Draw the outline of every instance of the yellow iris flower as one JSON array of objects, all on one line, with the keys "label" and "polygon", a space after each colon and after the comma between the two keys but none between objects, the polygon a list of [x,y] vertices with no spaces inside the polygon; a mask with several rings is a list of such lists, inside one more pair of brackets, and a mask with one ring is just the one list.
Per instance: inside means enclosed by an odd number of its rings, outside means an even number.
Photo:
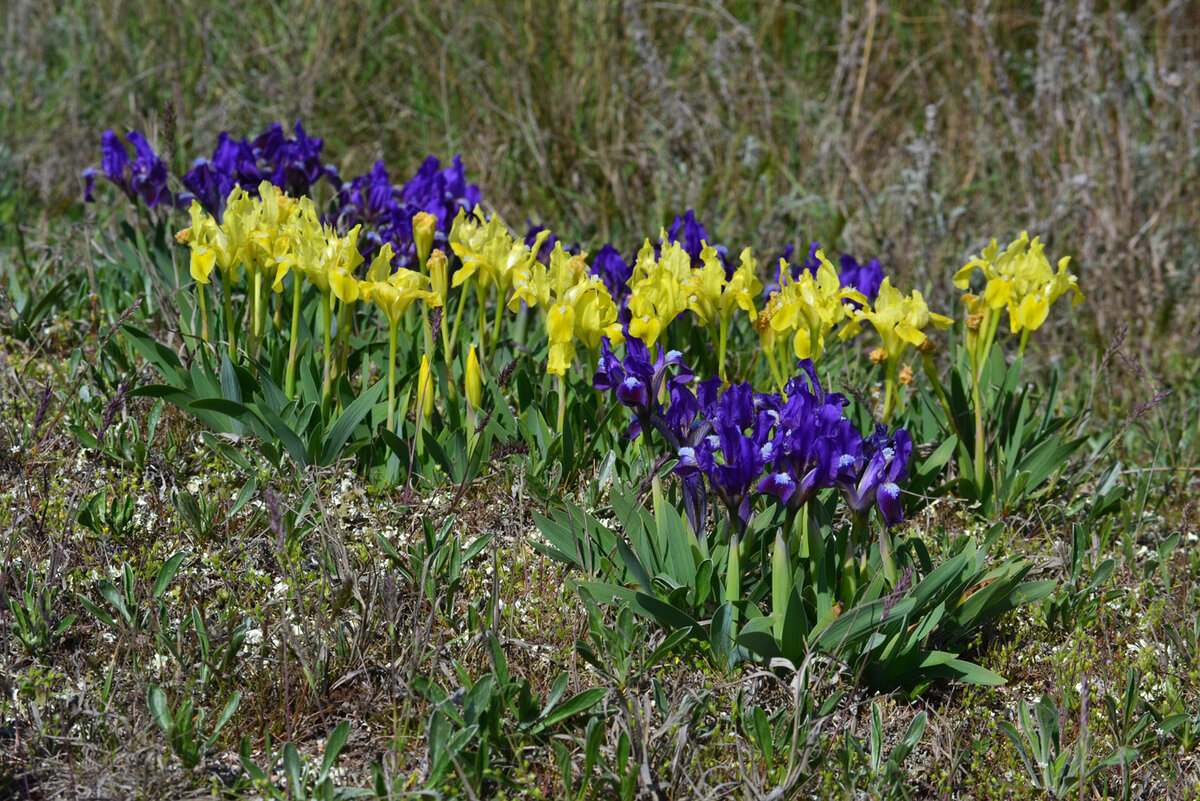
[{"label": "yellow iris flower", "polygon": [[855,310],[851,319],[840,332],[840,338],[845,339],[858,335],[864,323],[870,323],[878,334],[889,359],[898,359],[909,345],[921,347],[928,338],[923,330],[931,324],[936,328],[944,330],[953,323],[953,319],[930,311],[921,293],[915,289],[910,295],[905,295],[891,285],[890,278],[885,277],[880,287],[877,298],[873,305]]},{"label": "yellow iris flower", "polygon": [[791,336],[795,358],[818,360],[825,347],[825,339],[832,329],[848,317],[852,308],[848,302],[853,300],[865,306],[869,302],[861,293],[850,287],[842,287],[836,271],[821,250],[815,254],[820,264],[815,274],[805,271],[795,280],[789,280],[790,273],[787,264],[781,260],[781,289],[770,297],[764,316],[767,321],[759,326],[760,334],[769,328],[772,335],[763,338],[773,346],[778,336]]},{"label": "yellow iris flower", "polygon": [[967,289],[972,274],[978,269],[983,275],[986,282],[981,298],[983,306],[992,311],[1007,308],[1012,333],[1036,330],[1046,321],[1050,308],[1059,297],[1071,293],[1074,306],[1084,300],[1075,276],[1067,272],[1070,256],[1059,259],[1056,270],[1052,268],[1039,238],[1029,239],[1027,232],[1023,232],[1001,252],[995,239],[977,256],[970,259],[954,276],[954,283],[960,289]]},{"label": "yellow iris flower", "polygon": [[373,302],[381,309],[391,326],[396,326],[414,302],[419,299],[429,306],[442,306],[441,299],[431,286],[430,279],[421,273],[403,268],[391,272],[392,249],[390,243],[385,243],[380,249],[368,270],[367,280],[355,284],[354,296],[362,298],[364,302]]},{"label": "yellow iris flower", "polygon": [[[653,347],[665,326],[689,309],[695,313],[703,325],[711,318],[713,302],[708,293],[716,278],[711,269],[706,276],[704,269],[693,270],[690,257],[679,243],[665,242],[657,259],[652,245],[646,240],[637,257],[629,285],[631,290],[629,305],[631,315],[629,329],[630,335],[642,340],[648,347]],[[667,239],[664,231],[662,239]]]},{"label": "yellow iris flower", "polygon": [[561,244],[556,244],[548,267],[536,261],[517,272],[508,308],[515,311],[522,302],[542,309],[550,348],[547,372],[563,376],[574,361],[576,353],[575,340],[580,340],[591,352],[598,352],[602,337],[608,337],[616,344],[623,340],[615,303],[601,280],[587,271],[586,254],[571,255],[562,250]]}]

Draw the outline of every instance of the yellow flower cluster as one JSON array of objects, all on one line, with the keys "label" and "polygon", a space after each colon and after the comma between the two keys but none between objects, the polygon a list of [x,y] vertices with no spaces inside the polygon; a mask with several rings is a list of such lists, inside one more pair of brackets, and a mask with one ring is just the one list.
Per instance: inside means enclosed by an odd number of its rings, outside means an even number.
[{"label": "yellow flower cluster", "polygon": [[748,313],[752,321],[758,317],[754,299],[763,288],[755,273],[756,263],[748,248],[741,253],[741,263],[731,278],[726,279],[725,271],[714,248],[705,243],[700,254],[702,267],[692,268],[691,258],[679,243],[667,242],[663,231],[661,251],[657,258],[653,247],[647,239],[637,257],[630,283],[630,335],[640,338],[648,347],[652,347],[666,326],[686,311],[692,310],[701,326],[717,321],[725,330],[735,310],[740,307]]},{"label": "yellow flower cluster", "polygon": [[983,273],[986,283],[982,296],[967,294],[963,299],[970,313],[982,314],[985,309],[994,311],[1007,307],[1012,333],[1035,330],[1046,321],[1051,305],[1064,294],[1072,293],[1074,306],[1082,302],[1083,296],[1075,276],[1067,272],[1070,256],[1059,259],[1056,272],[1051,266],[1038,237],[1029,240],[1027,232],[1023,232],[1001,252],[994,238],[978,257],[971,258],[953,277],[956,287],[964,290],[968,288],[971,275],[978,269]]},{"label": "yellow flower cluster", "polygon": [[[387,321],[393,349],[397,329],[403,315],[417,299],[427,306],[441,306],[445,292],[438,292],[428,275],[405,269],[393,270],[391,245],[382,247],[369,267],[364,281],[355,274],[363,260],[358,247],[359,226],[342,236],[321,221],[311,198],[292,199],[268,181],[261,183],[257,199],[238,187],[231,192],[220,224],[194,200],[190,210],[191,226],[177,234],[177,240],[190,246],[190,274],[200,285],[210,284],[213,269],[220,269],[224,290],[225,314],[230,355],[234,355],[237,326],[231,306],[232,286],[243,267],[247,278],[248,350],[253,357],[265,325],[267,304],[261,294],[264,281],[276,294],[284,291],[283,278],[293,271],[292,351],[288,362],[287,395],[293,395],[298,321],[304,280],[316,287],[320,295],[325,338],[324,390],[327,396],[334,368],[331,337],[335,306],[340,304],[339,338],[343,340],[343,354],[348,347],[348,323],[358,302],[378,305]],[[424,220],[417,220],[415,227],[427,258],[432,234]],[[204,336],[207,340],[204,292],[200,291],[201,315],[205,321]]]},{"label": "yellow flower cluster", "polygon": [[[618,343],[622,336],[615,303],[600,279],[588,273],[585,254],[571,256],[556,246],[547,265],[540,263],[536,255],[549,235],[548,231],[540,232],[531,247],[512,236],[498,217],[485,221],[478,209],[471,216],[461,212],[455,219],[449,237],[450,245],[463,264],[453,277],[454,287],[473,279],[480,297],[493,285],[497,288],[498,302],[505,304],[510,311],[518,310],[521,303],[541,309],[550,347],[548,373],[563,376],[576,358],[575,340],[581,341],[592,353],[598,353],[603,336]],[[497,309],[496,326],[501,312]]]},{"label": "yellow flower cluster", "polygon": [[513,292],[507,304],[510,311],[516,311],[522,303],[542,309],[550,346],[548,372],[557,375],[564,375],[575,359],[575,339],[579,340],[593,353],[599,353],[602,338],[607,336],[614,345],[623,341],[623,333],[617,319],[617,307],[602,281],[588,272],[584,254],[573,256],[564,252],[557,243],[551,254],[548,267],[535,260],[514,273]]},{"label": "yellow flower cluster", "polygon": [[856,336],[864,323],[869,323],[880,336],[885,360],[896,361],[910,345],[923,349],[929,339],[923,330],[931,324],[938,329],[947,329],[953,322],[952,318],[930,311],[921,293],[914,289],[910,295],[905,295],[891,285],[890,278],[884,277],[874,304],[853,311],[851,319],[839,334],[844,339]]},{"label": "yellow flower cluster", "polygon": [[790,339],[796,358],[818,360],[825,347],[825,338],[836,326],[847,318],[853,308],[850,301],[866,305],[868,299],[852,287],[842,287],[836,270],[821,250],[815,254],[820,264],[815,273],[803,271],[797,279],[791,280],[787,263],[781,260],[781,288],[770,297],[758,327],[764,348],[774,353],[778,341]]}]

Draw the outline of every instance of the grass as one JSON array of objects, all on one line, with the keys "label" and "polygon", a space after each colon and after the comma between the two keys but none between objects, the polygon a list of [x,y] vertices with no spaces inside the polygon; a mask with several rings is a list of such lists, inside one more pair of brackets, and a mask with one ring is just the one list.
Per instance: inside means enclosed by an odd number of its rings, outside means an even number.
[{"label": "grass", "polygon": [[[430,719],[461,702],[483,676],[543,700],[565,675],[564,698],[602,687],[598,709],[538,731],[497,708],[490,724],[495,773],[478,786],[490,797],[621,797],[624,782],[646,797],[768,796],[788,779],[787,741],[800,730],[804,768],[791,787],[802,797],[1042,798],[1000,722],[1018,723],[1020,701],[1047,696],[1060,714],[1056,753],[1084,754],[1087,765],[1127,745],[1138,757],[1099,770],[1079,797],[1197,798],[1199,678],[1200,384],[1194,371],[1200,314],[1198,165],[1200,16],[1186,4],[884,4],[815,10],[778,2],[481,4],[293,3],[217,7],[202,2],[41,4],[17,0],[6,5],[0,56],[0,529],[0,594],[0,794],[12,797],[277,797],[315,786],[327,740],[342,720],[352,724],[330,786],[417,793],[430,769]],[[984,630],[971,657],[1009,680],[999,688],[938,685],[919,697],[871,696],[814,664],[804,693],[776,673],[748,668],[729,676],[678,656],[648,664],[666,635],[650,625],[582,605],[565,568],[535,550],[534,512],[544,508],[512,461],[497,463],[457,501],[452,487],[415,496],[368,484],[344,465],[305,472],[260,471],[245,498],[246,476],[201,443],[195,420],[145,397],[112,402],[122,384],[151,380],[105,333],[143,288],[107,259],[120,211],[80,205],[80,170],[97,162],[100,130],[142,128],[180,168],[227,130],[239,136],[300,116],[348,177],[383,157],[396,178],[410,173],[427,153],[462,154],[493,208],[518,229],[527,217],[593,246],[611,239],[627,251],[689,206],[734,250],[751,243],[763,254],[811,241],[880,260],[942,310],[957,306],[947,275],[987,241],[1027,228],[1073,258],[1089,300],[1034,341],[1030,362],[1063,374],[1063,408],[1087,411],[1081,494],[1092,493],[1109,464],[1127,495],[1076,543],[1064,492],[1008,518],[1002,552],[1029,555],[1070,615],[1051,620],[1047,604],[1022,609]],[[185,767],[146,704],[151,685],[162,687],[173,710],[188,698],[206,712],[201,740],[235,692],[241,703],[199,768]],[[872,704],[882,709],[884,753],[890,753],[920,711],[929,715],[924,735],[896,773],[869,759]],[[936,550],[976,525],[962,506],[939,501],[910,524]],[[429,793],[468,794],[474,754],[464,752]],[[25,326],[7,300],[58,292],[43,318]],[[422,526],[454,508],[452,541],[430,553]],[[133,579],[126,620],[100,589],[107,579],[119,590],[126,566]],[[281,762],[283,743],[293,744],[310,779],[297,782]],[[797,697],[822,702],[847,691],[827,715],[796,709]],[[162,565],[181,550],[187,555],[160,594],[155,585]],[[1153,721],[1138,732],[1120,711],[1131,680],[1136,717]],[[446,555],[483,537],[482,551],[460,567]],[[104,449],[84,449],[77,432],[104,427]],[[1106,558],[1114,571],[1097,589],[1087,583]],[[1176,712],[1193,715],[1182,727],[1160,731]],[[270,781],[252,780],[245,762],[263,767]],[[142,310],[165,331],[170,315]]]}]

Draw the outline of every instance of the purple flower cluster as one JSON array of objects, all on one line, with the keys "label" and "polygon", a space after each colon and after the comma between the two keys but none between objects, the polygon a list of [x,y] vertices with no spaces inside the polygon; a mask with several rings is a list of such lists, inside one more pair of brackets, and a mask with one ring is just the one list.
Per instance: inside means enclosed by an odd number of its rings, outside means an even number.
[{"label": "purple flower cluster", "polygon": [[361,223],[365,231],[358,241],[364,257],[368,259],[385,243],[390,243],[396,255],[393,265],[415,269],[416,250],[413,238],[412,219],[419,212],[431,213],[437,219],[435,246],[446,249],[446,236],[459,210],[472,211],[482,198],[478,185],[467,183],[461,156],[456,155],[451,165],[444,168],[436,157],[428,156],[413,177],[400,186],[392,185],[383,161],[377,161],[371,171],[343,185],[337,199],[334,216],[339,227],[348,228]]},{"label": "purple flower cluster", "polygon": [[205,208],[219,218],[229,193],[236,185],[255,195],[259,184],[265,179],[294,197],[306,195],[323,177],[336,185],[340,180],[335,167],[321,161],[322,139],[308,136],[298,119],[292,137],[286,136],[280,124],[273,123],[253,141],[233,139],[226,131],[221,133],[211,159],[197,158],[192,168],[182,179],[184,186]]},{"label": "purple flower cluster", "polygon": [[629,281],[632,276],[633,264],[625,260],[617,249],[610,244],[605,244],[594,256],[590,269],[592,274],[600,278],[619,307],[623,307],[630,293]]},{"label": "purple flower cluster", "polygon": [[[619,402],[631,409],[635,418],[627,432],[630,439],[636,439],[647,426],[652,426],[661,432],[674,447],[678,446],[702,407],[689,387],[694,378],[694,372],[683,362],[681,352],[660,350],[656,358],[652,359],[648,348],[637,338],[626,339],[624,359],[617,359],[606,338],[602,342],[599,363],[593,379],[594,388],[601,391],[614,391]],[[665,390],[670,402],[666,407],[658,400]],[[701,384],[702,392],[706,386],[715,389],[715,385],[706,382]]]},{"label": "purple flower cluster", "polygon": [[135,130],[128,132],[127,139],[133,150],[132,160],[125,145],[111,129],[103,132],[101,170],[90,168],[83,171],[82,176],[85,181],[85,202],[94,202],[93,194],[96,176],[102,171],[105,177],[124,192],[130,200],[135,202],[140,196],[150,208],[163,203],[169,204],[174,201],[167,187],[168,170],[165,164],[142,134]]},{"label": "purple flower cluster", "polygon": [[[889,528],[903,520],[899,484],[906,478],[913,444],[906,430],[900,428],[890,436],[882,425],[866,440],[843,414],[847,401],[841,394],[824,392],[810,360],[800,361],[800,373],[787,383],[784,395],[755,392],[748,383],[732,384],[721,391],[719,378],[701,382],[692,393],[693,375],[676,352],[661,353],[652,363],[648,349],[637,339],[627,340],[625,360],[619,360],[605,342],[593,386],[602,391],[615,391],[619,401],[633,411],[636,420],[630,434],[635,437],[649,426],[660,432],[678,459],[675,471],[684,481],[685,496],[702,495],[703,479],[739,524],[749,523],[757,494],[777,497],[793,514],[821,489],[838,488],[854,515],[866,515],[875,506]],[[684,500],[695,531],[703,531],[703,502],[694,498]],[[665,407],[658,402],[665,382],[671,404]]]},{"label": "purple flower cluster", "polygon": [[899,484],[908,476],[908,466],[912,451],[912,440],[906,429],[898,429],[889,437],[885,426],[877,425],[874,435],[862,441],[862,448],[839,464],[837,484],[851,509],[857,514],[866,514],[873,505],[877,507],[889,527],[902,521],[903,515]]}]

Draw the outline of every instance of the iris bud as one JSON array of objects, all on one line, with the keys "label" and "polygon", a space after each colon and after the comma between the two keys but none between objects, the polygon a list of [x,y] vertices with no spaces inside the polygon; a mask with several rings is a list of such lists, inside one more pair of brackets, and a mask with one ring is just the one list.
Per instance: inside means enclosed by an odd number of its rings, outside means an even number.
[{"label": "iris bud", "polygon": [[434,234],[436,229],[437,219],[434,215],[427,212],[419,212],[414,216],[412,221],[414,242],[417,250],[418,268],[423,270],[430,255]]},{"label": "iris bud", "polygon": [[465,390],[467,399],[472,409],[479,410],[482,406],[482,381],[481,368],[476,353],[475,347],[472,343],[469,351],[465,373]]},{"label": "iris bud", "polygon": [[429,273],[433,291],[441,301],[441,305],[445,306],[447,302],[449,285],[448,272],[448,261],[444,252],[438,248],[429,253],[428,261]]}]

